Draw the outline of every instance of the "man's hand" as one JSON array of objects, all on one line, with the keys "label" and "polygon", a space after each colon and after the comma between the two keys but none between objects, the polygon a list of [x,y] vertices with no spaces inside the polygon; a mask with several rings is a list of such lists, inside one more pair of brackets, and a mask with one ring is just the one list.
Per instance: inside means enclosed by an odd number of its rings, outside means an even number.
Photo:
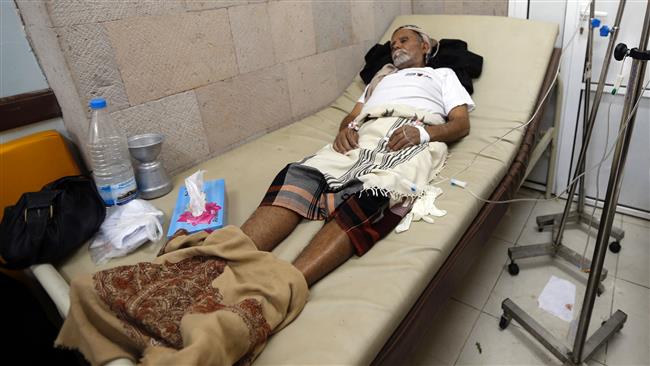
[{"label": "man's hand", "polygon": [[358,133],[356,130],[349,128],[342,128],[339,132],[334,141],[333,146],[334,150],[338,152],[343,154],[358,147],[358,140],[359,138]]},{"label": "man's hand", "polygon": [[363,103],[357,102],[354,107],[352,111],[341,121],[339,128],[339,132],[335,139],[333,143],[333,148],[338,152],[343,154],[353,149],[358,148],[358,132],[354,130],[347,127],[349,123],[353,122],[355,118],[359,115],[363,107]]},{"label": "man's hand", "polygon": [[391,136],[388,143],[387,147],[391,150],[396,151],[402,149],[406,147],[418,145],[420,142],[420,133],[418,129],[412,126],[402,126],[394,131]]}]

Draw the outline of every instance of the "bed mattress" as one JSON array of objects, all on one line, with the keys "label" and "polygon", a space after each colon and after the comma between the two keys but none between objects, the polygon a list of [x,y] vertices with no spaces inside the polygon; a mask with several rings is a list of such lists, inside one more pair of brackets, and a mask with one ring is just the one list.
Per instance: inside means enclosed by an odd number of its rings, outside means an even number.
[{"label": "bed mattress", "polygon": [[[392,233],[361,258],[354,257],[312,287],[309,300],[301,315],[289,326],[271,337],[265,350],[256,361],[257,365],[298,364],[367,364],[371,362],[443,263],[484,204],[458,187],[444,183],[436,205],[449,213],[432,224],[417,222],[405,233]],[[524,129],[516,129],[500,142],[483,151],[471,168],[460,174],[455,174],[469,164],[479,151],[508,131],[523,124],[530,118],[550,60],[558,30],[557,24],[498,17],[479,16],[411,15],[396,18],[380,41],[386,42],[397,25],[417,23],[435,38],[457,38],[467,41],[470,50],[484,57],[483,74],[475,82],[474,98],[477,107],[471,114],[471,133],[459,142],[450,146],[451,156],[441,176],[461,178],[479,196],[487,198],[501,180],[512,162],[521,143]],[[358,76],[341,96],[328,107],[313,115],[257,139],[186,171],[173,178],[175,189],[169,194],[151,202],[169,217],[182,179],[199,169],[206,169],[205,179],[225,178],[227,193],[227,223],[241,225],[258,204],[275,174],[289,162],[300,160],[333,140],[341,120],[351,109],[365,87]],[[98,267],[92,263],[86,246],[57,268],[67,281],[75,275],[153,259],[163,241],[144,246],[131,255]],[[273,253],[288,261],[293,260],[321,226],[323,222],[303,222]]]}]

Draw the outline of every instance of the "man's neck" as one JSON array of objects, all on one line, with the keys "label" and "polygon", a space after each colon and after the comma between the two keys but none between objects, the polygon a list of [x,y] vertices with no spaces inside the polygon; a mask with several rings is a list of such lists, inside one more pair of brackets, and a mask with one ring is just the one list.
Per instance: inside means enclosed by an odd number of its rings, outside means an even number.
[{"label": "man's neck", "polygon": [[426,66],[426,65],[422,63],[418,63],[420,64],[409,65],[402,67],[398,67],[399,70],[402,70],[410,68],[421,68]]},{"label": "man's neck", "polygon": [[418,65],[414,65],[416,66],[411,66],[400,68],[397,69],[400,70],[406,70],[412,68],[422,68],[426,66],[424,65],[420,66]]}]

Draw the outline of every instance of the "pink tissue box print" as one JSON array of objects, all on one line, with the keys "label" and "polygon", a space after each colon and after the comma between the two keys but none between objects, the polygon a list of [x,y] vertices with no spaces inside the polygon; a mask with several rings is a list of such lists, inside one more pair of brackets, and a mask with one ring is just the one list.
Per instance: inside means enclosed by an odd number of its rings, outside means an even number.
[{"label": "pink tissue box print", "polygon": [[204,191],[206,194],[206,209],[204,213],[196,217],[188,210],[189,206],[189,197],[185,185],[180,188],[175,208],[172,215],[167,235],[169,239],[178,229],[184,229],[191,233],[202,231],[202,230],[211,231],[221,228],[226,225],[225,221],[225,181],[221,179],[204,182]]}]

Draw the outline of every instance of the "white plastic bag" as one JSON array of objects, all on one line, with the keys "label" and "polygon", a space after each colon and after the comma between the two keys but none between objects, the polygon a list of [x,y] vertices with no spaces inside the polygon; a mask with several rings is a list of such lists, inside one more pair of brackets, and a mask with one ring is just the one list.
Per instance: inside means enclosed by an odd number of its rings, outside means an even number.
[{"label": "white plastic bag", "polygon": [[140,199],[135,199],[124,205],[118,206],[110,213],[101,226],[99,231],[95,236],[92,241],[89,248],[91,257],[95,264],[102,264],[107,262],[111,258],[123,256],[131,252],[147,241],[156,241],[161,239],[163,233],[162,228],[162,221],[163,213],[148,202]]}]

